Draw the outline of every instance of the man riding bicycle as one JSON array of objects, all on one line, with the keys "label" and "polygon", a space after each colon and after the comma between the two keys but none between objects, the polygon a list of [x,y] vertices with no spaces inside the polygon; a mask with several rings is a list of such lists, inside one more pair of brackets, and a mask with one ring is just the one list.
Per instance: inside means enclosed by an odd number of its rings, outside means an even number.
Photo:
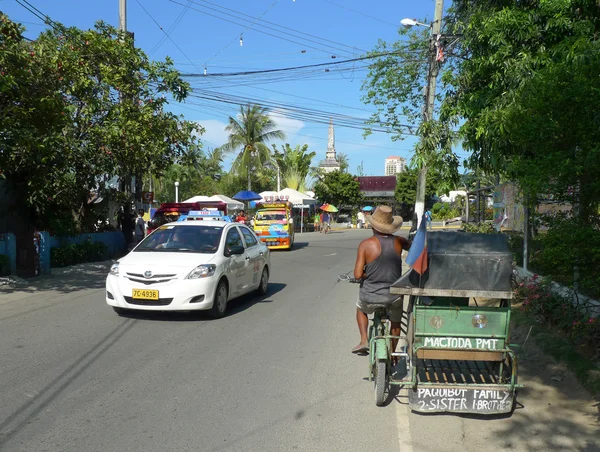
[{"label": "man riding bicycle", "polygon": [[[368,327],[368,314],[373,314],[377,308],[386,308],[391,324],[391,335],[399,337],[403,311],[403,298],[390,294],[390,286],[399,279],[402,273],[402,251],[410,249],[410,244],[405,238],[392,235],[402,227],[403,219],[399,216],[392,216],[392,209],[388,206],[379,206],[372,215],[365,217],[373,229],[373,237],[364,240],[359,244],[354,271],[354,278],[361,281],[357,305],[356,318],[360,335],[360,343],[352,349],[352,353],[369,353],[369,347],[367,331]],[[396,341],[393,341],[393,350]]]}]

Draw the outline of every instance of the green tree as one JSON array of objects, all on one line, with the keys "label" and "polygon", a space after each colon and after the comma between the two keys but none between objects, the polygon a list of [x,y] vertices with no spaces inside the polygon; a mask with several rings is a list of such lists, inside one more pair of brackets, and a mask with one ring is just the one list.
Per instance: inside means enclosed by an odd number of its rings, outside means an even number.
[{"label": "green tree", "polygon": [[5,185],[15,200],[14,205],[19,208],[18,214],[32,222],[59,199],[65,203],[69,203],[69,195],[61,185],[68,158],[60,151],[62,139],[61,131],[67,124],[67,104],[60,91],[61,83],[58,77],[49,75],[56,69],[46,54],[40,51],[40,45],[35,42],[28,42],[22,37],[23,28],[13,22],[5,15],[0,12],[0,131],[0,177],[6,179]]},{"label": "green tree", "polygon": [[[197,135],[203,131],[197,124],[186,121],[164,109],[169,94],[179,101],[185,99],[190,85],[181,80],[171,61],[151,62],[141,50],[134,48],[130,39],[115,28],[101,22],[97,23],[94,29],[85,31],[56,24],[32,42],[25,42],[6,16],[2,16],[0,27],[4,27],[0,44],[11,48],[11,53],[0,52],[0,65],[9,76],[2,78],[2,92],[10,92],[11,99],[1,98],[6,105],[0,117],[3,132],[0,157],[0,167],[4,168],[10,185],[29,208],[38,213],[43,226],[44,216],[59,210],[72,209],[81,228],[91,227],[90,192],[106,198],[110,193],[109,184],[117,176],[128,190],[132,176],[141,179],[149,170],[159,175],[175,161],[186,161],[193,157],[197,144]],[[37,126],[37,135],[28,125]],[[29,54],[30,62],[21,59]],[[61,118],[53,122],[59,113]]]},{"label": "green tree", "polygon": [[276,123],[268,116],[268,110],[257,105],[248,104],[240,107],[240,112],[237,118],[229,117],[229,123],[225,130],[229,133],[228,142],[219,148],[225,153],[232,152],[239,152],[232,166],[232,170],[239,174],[245,174],[248,182],[247,189],[252,190],[251,174],[255,170],[261,170],[271,159],[270,151],[265,143],[274,139],[285,140],[285,134],[277,128]]},{"label": "green tree", "polygon": [[[411,165],[419,169],[425,165],[439,177],[447,186],[455,186],[458,180],[459,161],[452,148],[457,138],[453,129],[458,119],[454,116],[442,116],[434,115],[426,121],[422,120],[425,101],[422,87],[427,86],[430,69],[429,31],[414,30],[400,29],[399,34],[404,38],[392,43],[380,41],[370,55],[373,56],[368,75],[361,88],[363,92],[362,102],[372,105],[376,110],[368,122],[373,125],[387,128],[393,131],[392,140],[402,140],[408,135],[416,134],[421,138],[416,145]],[[442,100],[442,93],[450,89],[441,75],[438,82],[441,87],[436,97],[437,104]],[[437,68],[441,67],[441,62],[433,61]],[[453,68],[453,62],[444,63]],[[366,135],[371,132],[367,128]]]},{"label": "green tree", "polygon": [[307,152],[308,148],[308,144],[298,145],[294,149],[286,142],[281,151],[277,151],[277,146],[273,143],[273,157],[280,170],[282,181],[285,186],[303,192],[307,190],[307,180],[310,170],[312,161],[317,152]]},{"label": "green tree", "polygon": [[317,197],[321,202],[333,204],[337,207],[356,207],[361,203],[363,196],[360,190],[360,185],[356,177],[350,174],[338,171],[325,174],[315,185],[314,190]]},{"label": "green tree", "polygon": [[444,108],[448,114],[464,117],[461,133],[464,147],[472,151],[470,166],[494,173],[498,172],[516,180],[533,201],[540,196],[578,204],[581,222],[597,222],[598,201],[600,197],[600,185],[597,181],[599,132],[596,124],[599,81],[597,75],[600,65],[596,36],[600,28],[600,9],[594,2],[498,2],[489,0],[475,3],[464,1],[454,2],[451,20],[454,31],[463,35],[460,42],[463,55],[468,57],[459,64],[455,73],[447,77],[453,88],[448,94]]},{"label": "green tree", "polygon": [[340,171],[343,172],[347,172],[349,168],[350,164],[349,163],[349,158],[347,154],[339,152],[336,156],[339,164],[340,166]]},{"label": "green tree", "polygon": [[[401,204],[401,215],[405,218],[412,218],[416,199],[416,191],[418,175],[418,169],[414,168],[407,168],[407,170],[398,174],[397,175],[397,183],[394,194],[396,201]],[[431,174],[427,179],[426,185],[425,206],[432,206],[432,199],[436,192],[436,179],[435,174]]]}]

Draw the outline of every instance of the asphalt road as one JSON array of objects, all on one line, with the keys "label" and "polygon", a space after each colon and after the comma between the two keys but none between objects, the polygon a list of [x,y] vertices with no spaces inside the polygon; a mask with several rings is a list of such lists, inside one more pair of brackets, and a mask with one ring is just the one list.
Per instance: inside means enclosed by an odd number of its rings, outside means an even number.
[{"label": "asphalt road", "polygon": [[[104,302],[104,266],[82,272],[75,269],[17,290],[0,287],[0,451],[145,451],[274,451],[400,451],[597,450],[597,418],[576,408],[592,402],[582,391],[566,395],[530,370],[532,383],[537,389],[523,395],[524,406],[508,419],[487,419],[471,416],[409,414],[402,391],[384,407],[376,408],[371,384],[367,380],[367,359],[349,353],[358,340],[354,317],[357,286],[337,282],[337,275],[352,270],[357,244],[371,231],[351,230],[326,234],[310,233],[297,237],[295,250],[273,253],[269,295],[259,298],[247,296],[231,304],[228,317],[215,321],[202,314],[142,314],[126,318],[118,317]],[[562,400],[555,410],[547,401]]]}]

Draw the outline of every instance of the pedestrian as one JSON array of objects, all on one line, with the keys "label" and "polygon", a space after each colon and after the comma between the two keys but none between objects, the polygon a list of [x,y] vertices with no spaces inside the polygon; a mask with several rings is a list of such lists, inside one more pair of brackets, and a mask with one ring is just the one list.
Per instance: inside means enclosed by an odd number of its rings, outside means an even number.
[{"label": "pedestrian", "polygon": [[245,210],[241,210],[235,221],[239,223],[245,224],[248,220],[248,219],[245,214]]},{"label": "pedestrian", "polygon": [[430,210],[428,209],[425,213],[425,218],[427,222],[427,228],[431,228],[432,226],[432,215]]},{"label": "pedestrian", "polygon": [[322,217],[322,230],[324,233],[328,233],[330,229],[330,216],[328,212],[323,212]]},{"label": "pedestrian", "polygon": [[315,213],[314,218],[314,230],[315,232],[320,230],[320,215],[317,213]]},{"label": "pedestrian", "polygon": [[144,238],[146,234],[146,223],[143,218],[144,214],[144,210],[143,209],[139,209],[138,211],[138,215],[135,222],[135,232],[136,244],[141,242]]},{"label": "pedestrian", "polygon": [[125,251],[128,251],[133,238],[134,227],[134,223],[133,216],[130,211],[130,207],[127,205],[122,208],[122,209],[119,215],[118,224],[124,237],[125,243]]},{"label": "pedestrian", "polygon": [[359,211],[357,215],[357,219],[358,227],[362,229],[365,222],[365,214],[362,212],[364,211]]}]

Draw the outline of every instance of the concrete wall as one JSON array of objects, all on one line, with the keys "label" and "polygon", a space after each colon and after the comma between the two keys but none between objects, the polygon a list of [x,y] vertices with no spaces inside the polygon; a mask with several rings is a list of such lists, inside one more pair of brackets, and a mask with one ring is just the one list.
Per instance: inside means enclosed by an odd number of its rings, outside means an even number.
[{"label": "concrete wall", "polygon": [[107,246],[110,258],[119,255],[125,250],[125,243],[123,234],[117,231],[115,232],[87,233],[74,236],[62,237],[56,237],[54,236],[50,237],[50,248],[65,246],[84,242],[88,240],[94,243],[98,242],[103,243]]},{"label": "concrete wall", "polygon": [[17,255],[16,246],[16,238],[14,234],[10,233],[0,233],[0,254],[7,255],[9,259],[9,263],[10,273],[12,275],[16,274],[16,259]]},{"label": "concrete wall", "polygon": [[[571,299],[574,305],[584,305],[588,306],[591,314],[595,317],[600,317],[600,301],[591,298],[584,295],[580,294],[572,289],[562,286],[555,282],[551,282],[552,291],[561,296]],[[521,267],[516,267],[515,272],[518,282],[523,282],[527,283],[533,281],[534,272],[526,270]],[[543,276],[538,275],[538,282]]]}]

